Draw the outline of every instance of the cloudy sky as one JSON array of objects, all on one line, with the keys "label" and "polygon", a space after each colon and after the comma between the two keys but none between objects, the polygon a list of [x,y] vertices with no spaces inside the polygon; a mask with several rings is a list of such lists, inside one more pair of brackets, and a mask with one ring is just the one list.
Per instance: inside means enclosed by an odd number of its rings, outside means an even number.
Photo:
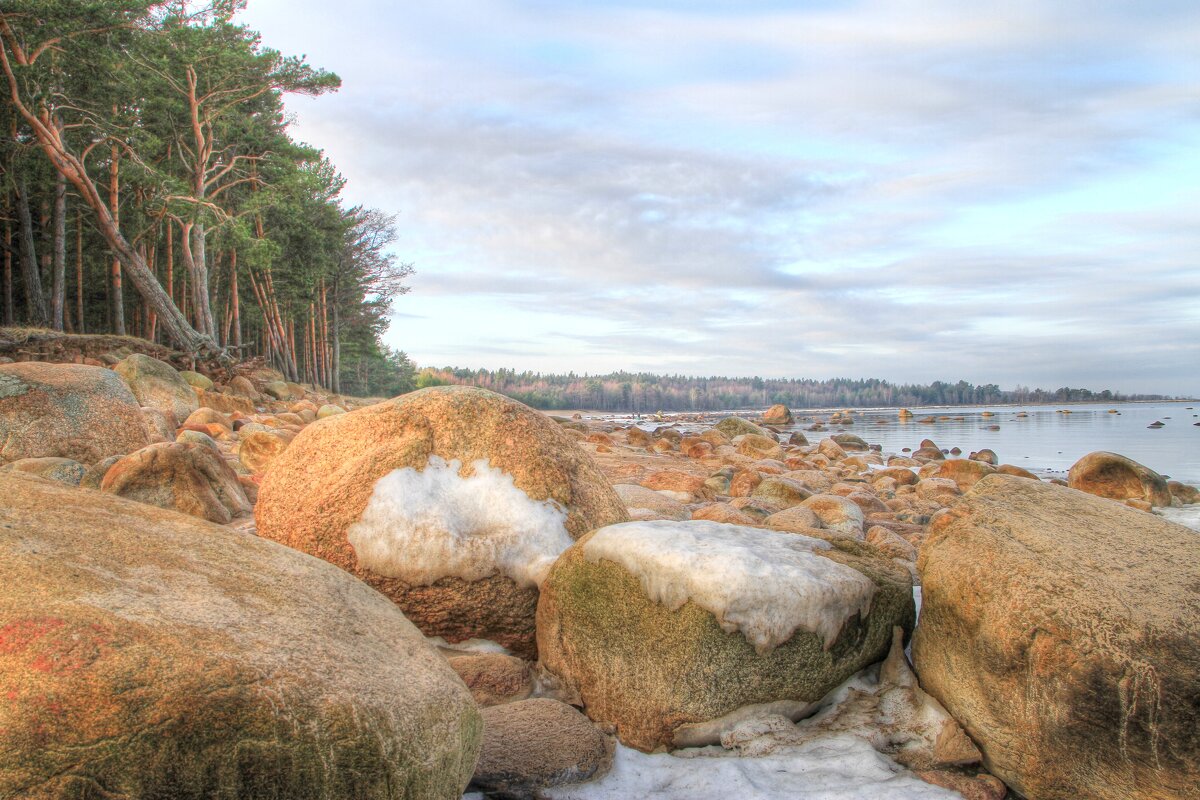
[{"label": "cloudy sky", "polygon": [[952,0],[444,0],[416,3],[364,0],[252,0],[243,19],[271,45],[341,74],[345,87],[335,96],[290,100],[298,137],[324,148],[349,180],[347,199],[399,214],[398,255],[418,269],[386,338],[421,364],[589,372],[629,369],[702,374],[950,380],[1200,394],[1200,2],[1021,0],[975,4]]}]

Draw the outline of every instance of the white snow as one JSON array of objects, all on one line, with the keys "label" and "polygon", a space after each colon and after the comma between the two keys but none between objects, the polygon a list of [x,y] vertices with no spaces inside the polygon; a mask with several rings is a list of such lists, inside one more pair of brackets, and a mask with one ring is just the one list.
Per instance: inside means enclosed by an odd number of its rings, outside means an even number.
[{"label": "white snow", "polygon": [[773,650],[800,629],[820,635],[827,648],[833,643],[852,614],[867,615],[876,589],[873,581],[857,571],[815,553],[832,548],[827,542],[809,537],[706,521],[639,521],[605,527],[595,532],[583,547],[584,556],[593,563],[604,559],[617,563],[639,579],[646,596],[674,611],[690,601],[713,614],[725,632],[740,631],[760,654]]},{"label": "white snow", "polygon": [[472,582],[500,572],[522,586],[539,586],[557,557],[574,542],[565,529],[566,511],[553,501],[535,501],[515,485],[512,476],[480,459],[472,464],[473,474],[461,477],[462,463],[432,456],[423,471],[407,468],[394,470],[379,479],[359,521],[348,528],[348,538],[362,566],[384,576],[399,578],[412,585],[429,585],[442,578],[455,577]]},{"label": "white snow", "polygon": [[914,747],[933,748],[932,735],[948,717],[931,712],[906,661],[899,655],[897,639],[887,663],[858,672],[821,701],[819,713],[797,724],[764,708],[762,716],[750,717],[721,737],[721,746],[683,749],[650,755],[617,744],[611,771],[593,782],[547,790],[542,795],[550,800],[623,800],[627,798],[653,798],[660,800],[939,800],[961,798],[960,794],[924,782],[879,750],[911,752]]},{"label": "white snow", "polygon": [[542,791],[549,800],[627,800],[631,798],[654,798],[658,800],[784,800],[791,797],[812,800],[961,800],[961,795],[923,782],[872,748],[867,742],[848,733],[823,738],[764,757],[724,757],[709,747],[688,758],[670,754],[646,754],[617,744],[612,770],[598,781]]},{"label": "white snow", "polygon": [[427,636],[426,640],[435,646],[444,650],[472,654],[493,654],[514,655],[508,648],[492,640],[479,638],[474,638],[452,643],[439,636]]}]

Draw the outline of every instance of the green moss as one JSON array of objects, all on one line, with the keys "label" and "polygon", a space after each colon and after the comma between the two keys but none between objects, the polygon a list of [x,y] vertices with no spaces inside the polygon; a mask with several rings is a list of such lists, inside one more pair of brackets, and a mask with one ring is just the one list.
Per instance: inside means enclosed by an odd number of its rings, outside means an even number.
[{"label": "green moss", "polygon": [[4,374],[0,374],[0,399],[20,396],[30,391],[30,387],[24,382],[14,376]]}]

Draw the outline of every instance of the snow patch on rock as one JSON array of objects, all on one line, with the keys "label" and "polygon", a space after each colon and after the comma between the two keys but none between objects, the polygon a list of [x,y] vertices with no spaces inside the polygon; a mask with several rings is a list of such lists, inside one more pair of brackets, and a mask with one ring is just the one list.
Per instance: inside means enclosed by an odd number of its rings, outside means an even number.
[{"label": "snow patch on rock", "polygon": [[379,479],[359,521],[349,527],[347,535],[361,566],[379,574],[400,579],[412,585],[429,585],[446,576],[473,582],[499,573],[526,587],[539,586],[557,557],[574,542],[565,529],[566,511],[554,501],[535,501],[514,484],[512,476],[490,465],[486,459],[472,462],[473,475],[461,476],[462,462],[432,456],[423,471],[407,468],[394,470]]},{"label": "snow patch on rock", "polygon": [[713,614],[725,632],[740,631],[761,655],[792,638],[797,628],[817,634],[830,647],[851,615],[866,616],[877,588],[871,580],[854,569],[817,554],[832,547],[829,543],[810,537],[706,521],[640,521],[609,526],[596,531],[582,547],[588,561],[611,560],[638,578],[647,597],[674,611],[690,601]]}]

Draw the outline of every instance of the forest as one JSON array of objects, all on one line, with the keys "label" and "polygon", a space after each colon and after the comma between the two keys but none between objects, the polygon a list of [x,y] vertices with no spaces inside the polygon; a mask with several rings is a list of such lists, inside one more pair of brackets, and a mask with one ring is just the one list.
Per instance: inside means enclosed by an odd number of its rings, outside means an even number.
[{"label": "forest", "polygon": [[69,332],[142,336],[203,358],[229,362],[260,357],[290,378],[350,394],[389,395],[410,387],[407,356],[380,343],[393,300],[408,290],[403,281],[413,270],[389,252],[396,236],[393,217],[377,209],[347,206],[340,197],[345,181],[320,150],[290,137],[283,99],[290,94],[316,96],[339,89],[339,76],[270,48],[235,19],[245,0],[206,2],[135,0],[3,0],[0,11],[0,241],[3,258],[0,322]]},{"label": "forest", "polygon": [[977,386],[961,380],[953,384],[939,381],[927,385],[890,383],[879,379],[832,379],[826,380],[667,376],[623,372],[592,376],[543,374],[502,369],[493,371],[449,367],[422,369],[414,379],[417,387],[451,384],[472,385],[490,389],[540,409],[582,409],[652,414],[658,411],[713,411],[760,408],[780,402],[794,409],[994,404],[1026,404],[1099,401],[1104,402],[1168,399],[1158,395],[1125,395],[1109,390],[1097,391],[1064,387],[1053,390],[1018,388],[1003,391],[995,384]]}]

